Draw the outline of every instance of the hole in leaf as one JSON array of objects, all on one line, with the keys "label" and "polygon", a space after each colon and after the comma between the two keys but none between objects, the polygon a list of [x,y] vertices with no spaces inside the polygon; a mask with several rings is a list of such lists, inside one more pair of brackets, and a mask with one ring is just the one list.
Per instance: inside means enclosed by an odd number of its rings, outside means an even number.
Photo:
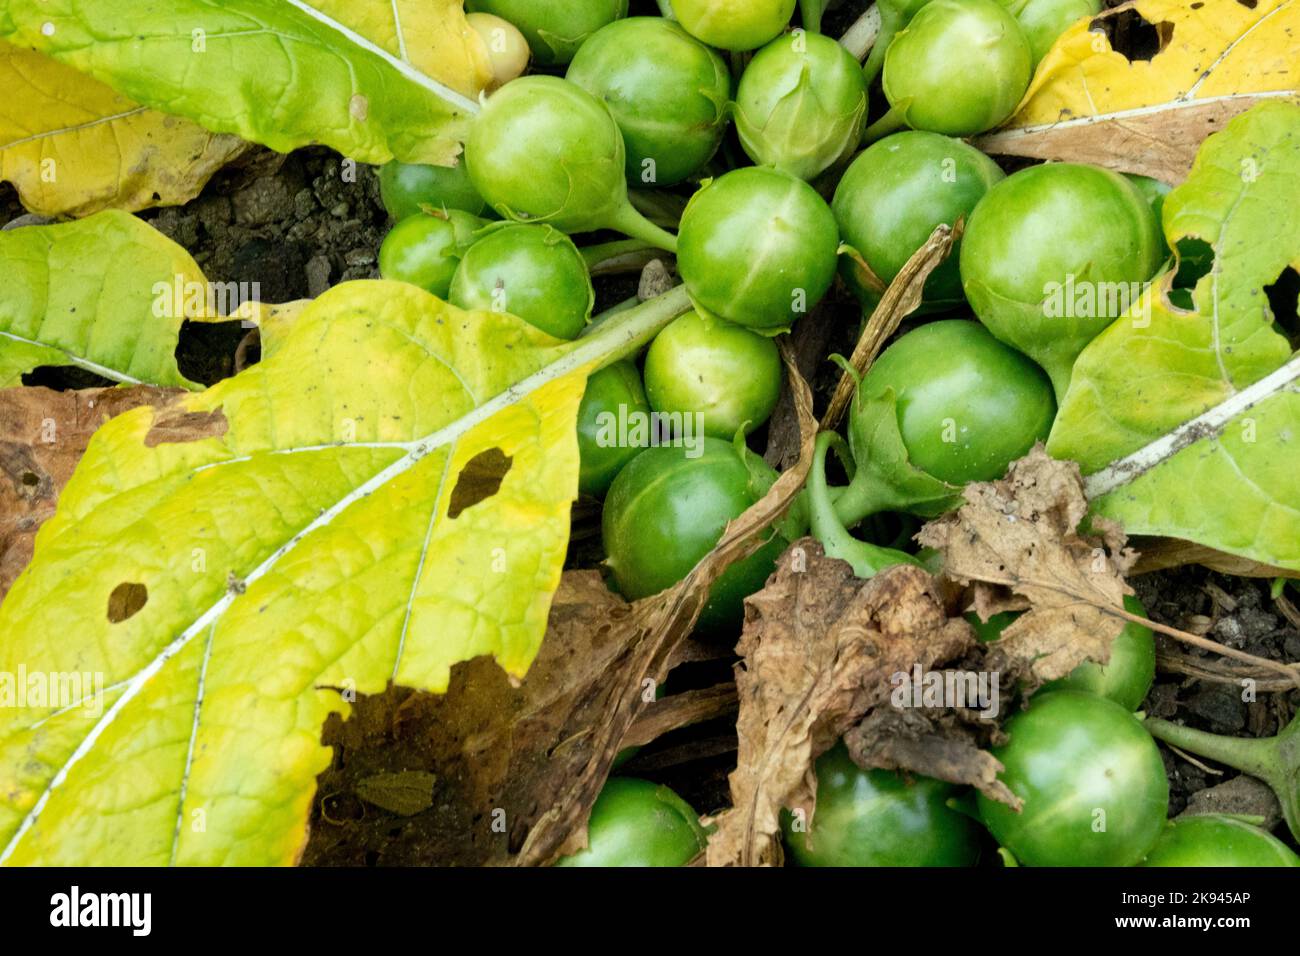
[{"label": "hole in leaf", "polygon": [[39,476],[35,472],[27,471],[21,475],[21,483],[27,487],[34,487],[39,484],[40,480]]},{"label": "hole in leaf", "polygon": [[1300,273],[1294,268],[1286,268],[1277,281],[1265,288],[1267,299],[1275,322],[1294,348],[1300,343],[1300,316],[1297,311],[1300,306]]},{"label": "hole in leaf", "polygon": [[1240,4],[1248,9],[1252,10],[1256,9],[1259,0],[1237,0]]},{"label": "hole in leaf", "polygon": [[513,460],[498,448],[492,448],[474,456],[461,471],[451,495],[448,513],[449,519],[455,519],[465,510],[497,494],[505,477],[511,468]]},{"label": "hole in leaf", "polygon": [[24,386],[42,387],[57,391],[93,388],[113,387],[117,382],[84,369],[72,366],[39,366],[22,375],[21,382]]},{"label": "hole in leaf", "polygon": [[147,587],[141,583],[129,582],[123,582],[114,588],[109,598],[108,605],[108,618],[110,622],[115,624],[129,619],[139,612],[146,604],[148,600],[148,594]]},{"label": "hole in leaf", "polygon": [[1177,251],[1179,259],[1178,269],[1168,295],[1169,301],[1176,307],[1185,311],[1195,311],[1192,292],[1201,279],[1209,273],[1214,264],[1215,256],[1213,248],[1205,241],[1195,238],[1187,238],[1177,242]]},{"label": "hole in leaf", "polygon": [[1151,60],[1168,46],[1172,39],[1175,25],[1165,20],[1153,25],[1135,10],[1129,8],[1114,15],[1101,17],[1092,21],[1089,28],[1093,32],[1101,32],[1106,35],[1112,49],[1132,62]]}]

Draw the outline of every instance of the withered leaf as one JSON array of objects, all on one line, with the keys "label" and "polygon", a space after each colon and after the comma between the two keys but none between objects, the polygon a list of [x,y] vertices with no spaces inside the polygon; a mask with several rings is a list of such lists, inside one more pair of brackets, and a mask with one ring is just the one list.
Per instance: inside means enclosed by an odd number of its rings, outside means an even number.
[{"label": "withered leaf", "polygon": [[394,773],[380,773],[360,780],[357,785],[357,795],[367,802],[401,816],[412,816],[429,808],[433,802],[432,792],[437,779],[434,774],[423,771],[403,771]]},{"label": "withered leaf", "polygon": [[54,513],[59,495],[76,467],[93,433],[108,419],[140,405],[170,405],[184,390],[138,386],[129,388],[100,388],[60,392],[40,387],[16,387],[0,390],[0,600],[31,559],[36,531]]},{"label": "withered leaf", "polygon": [[905,771],[957,784],[974,786],[990,798],[1019,809],[1022,803],[997,777],[1004,767],[991,753],[981,747],[980,734],[968,724],[943,717],[933,717],[918,710],[879,707],[843,736],[845,746],[855,763],[862,767]]},{"label": "withered leaf", "polygon": [[1040,446],[1011,466],[1005,480],[967,485],[961,508],[924,526],[916,540],[942,553],[945,575],[961,583],[974,585],[975,610],[983,620],[1000,611],[1029,609],[1003,632],[1003,637],[993,647],[988,660],[995,669],[1025,675],[1029,687],[1064,676],[1085,661],[1107,662],[1111,645],[1125,621],[1106,609],[1120,609],[1124,595],[1132,592],[1123,579],[1136,559],[1118,528],[1098,521],[1099,537],[1078,531],[1088,507],[1077,464],[1052,460]]},{"label": "withered leaf", "polygon": [[912,565],[890,568],[867,582],[856,579],[847,563],[825,557],[818,542],[805,538],[785,552],[766,587],[746,602],[746,624],[738,649],[744,660],[736,669],[740,705],[738,769],[729,777],[733,808],[720,814],[708,847],[709,866],[780,864],[779,811],[786,805],[815,809],[814,761],[872,708],[890,699],[893,674],[957,657],[975,641],[967,622],[949,618],[934,577]]}]

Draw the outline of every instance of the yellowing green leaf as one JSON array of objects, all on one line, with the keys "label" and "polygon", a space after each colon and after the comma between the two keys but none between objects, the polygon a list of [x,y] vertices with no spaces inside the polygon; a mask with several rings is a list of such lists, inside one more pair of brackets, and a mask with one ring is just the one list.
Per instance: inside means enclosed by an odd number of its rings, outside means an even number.
[{"label": "yellowing green leaf", "polygon": [[44,55],[0,41],[0,88],[7,92],[0,104],[0,179],[13,182],[26,209],[46,216],[87,215],[106,208],[136,210],[155,205],[182,204],[197,195],[212,174],[249,147],[236,137],[211,133],[192,122],[141,107],[101,83]]},{"label": "yellowing green leaf", "polygon": [[1138,0],[1103,14],[1099,22],[1114,24],[1137,13],[1160,41],[1160,50],[1148,60],[1130,60],[1112,48],[1106,33],[1085,19],[1068,30],[1043,60],[1019,109],[1002,129],[978,141],[978,145],[990,153],[1093,163],[1178,184],[1187,174],[1201,142],[1236,115],[1267,99],[1296,99],[1300,80],[1300,5],[1293,0],[1201,0]]},{"label": "yellowing green leaf", "polygon": [[1164,274],[1130,314],[1111,325],[1079,357],[1047,447],[1054,456],[1078,460],[1085,473],[1096,472],[1087,486],[1099,512],[1121,521],[1129,533],[1180,537],[1279,567],[1300,568],[1300,485],[1295,472],[1300,448],[1300,362],[1275,324],[1266,289],[1288,268],[1300,268],[1300,219],[1279,212],[1300,207],[1300,106],[1275,101],[1261,105],[1232,121],[1225,131],[1207,140],[1186,183],[1173,191],[1164,201],[1164,234],[1181,256],[1197,253],[1193,241],[1208,245],[1214,259],[1191,293],[1190,312],[1169,301],[1176,273]]},{"label": "yellowing green leaf", "polygon": [[[219,305],[236,306],[239,291],[208,282],[188,252],[143,221],[121,211],[105,211],[78,221],[44,226],[28,226],[0,233],[0,387],[19,385],[23,374],[42,365],[74,365],[120,383],[197,388],[179,373],[174,355],[181,326],[185,320],[208,321],[223,318]],[[253,320],[270,308],[249,303],[240,315]]]},{"label": "yellowing green leaf", "polygon": [[485,44],[467,24],[460,0],[224,0],[219,4],[201,0],[112,0],[91,5],[73,0],[0,0],[0,36],[16,45],[33,48],[98,79],[134,101],[285,152],[310,143],[324,143],[357,160],[381,164],[395,157],[410,162],[448,163],[457,155],[467,119],[477,108],[476,97],[492,76]]},{"label": "yellowing green leaf", "polygon": [[511,315],[461,312],[412,286],[389,281],[339,285],[305,308],[263,363],[169,408],[129,411],[99,429],[36,543],[35,556],[0,606],[0,673],[87,674],[102,681],[102,708],[41,703],[0,709],[0,863],[287,864],[301,851],[316,776],[329,762],[319,734],[327,715],[348,710],[342,691],[375,694],[390,683],[441,692],[455,662],[490,654],[514,677],[523,675],[537,651],[563,562],[578,471],[575,421],[587,373],[597,362],[642,343],[690,303],[680,287],[575,344],[558,342]]}]

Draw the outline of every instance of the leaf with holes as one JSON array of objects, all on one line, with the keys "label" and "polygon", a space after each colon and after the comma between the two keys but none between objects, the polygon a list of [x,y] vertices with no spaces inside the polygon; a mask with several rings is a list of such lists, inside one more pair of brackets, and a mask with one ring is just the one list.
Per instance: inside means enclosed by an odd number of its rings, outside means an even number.
[{"label": "leaf with holes", "polygon": [[578,472],[575,419],[589,369],[635,350],[690,304],[680,288],[627,313],[577,343],[561,343],[508,314],[462,312],[404,283],[368,281],[341,284],[310,304],[270,356],[238,376],[161,409],[143,408],[121,414],[99,429],[36,542],[35,556],[0,606],[0,671],[101,690],[69,703],[28,696],[25,706],[0,707],[0,862],[60,864],[288,864],[301,852],[316,776],[330,763],[319,734],[328,714],[346,711],[349,693],[379,694],[390,683],[441,692],[454,663],[489,654],[514,678],[523,676],[539,647],[565,555]]},{"label": "leaf with holes", "polygon": [[135,209],[183,203],[195,197],[211,175],[250,147],[236,137],[211,133],[196,124],[137,105],[101,83],[35,51],[20,49],[0,40],[0,85],[11,95],[0,107],[0,178],[13,183],[25,208],[47,216],[70,215],[83,216],[107,208]]},{"label": "leaf with holes", "polygon": [[1295,270],[1300,269],[1300,219],[1278,211],[1300,208],[1300,106],[1278,102],[1261,104],[1206,141],[1187,182],[1166,197],[1163,228],[1180,266],[1158,278],[1128,315],[1116,321],[1080,354],[1047,447],[1054,456],[1080,461],[1097,512],[1121,522],[1128,533],[1177,537],[1282,568],[1300,569],[1300,483],[1296,479],[1300,448],[1300,361],[1276,320],[1275,309],[1296,316]]},{"label": "leaf with holes", "polygon": [[273,345],[304,303],[270,307],[255,301],[241,301],[256,291],[225,283],[209,283],[189,253],[146,223],[124,212],[106,211],[79,221],[45,226],[27,226],[0,233],[0,388],[20,384],[23,375],[40,366],[76,366],[118,383],[198,388],[178,370],[174,354],[183,321],[216,321],[235,316],[263,326],[264,337]]},{"label": "leaf with holes", "polygon": [[1043,60],[1019,109],[1003,128],[976,141],[986,152],[1043,159],[1088,162],[1177,184],[1186,176],[1201,142],[1238,114],[1267,99],[1300,100],[1300,4],[1293,0],[1136,0],[1092,20],[1081,20],[1064,33]]},{"label": "leaf with holes", "polygon": [[477,110],[477,97],[492,75],[486,45],[468,25],[460,0],[224,0],[219,4],[203,0],[121,0],[92,4],[69,0],[0,0],[0,38],[45,54],[104,83],[135,102],[195,121],[211,131],[234,134],[282,152],[321,142],[356,160],[380,164],[395,157],[408,162],[449,163],[457,155],[467,119]]}]

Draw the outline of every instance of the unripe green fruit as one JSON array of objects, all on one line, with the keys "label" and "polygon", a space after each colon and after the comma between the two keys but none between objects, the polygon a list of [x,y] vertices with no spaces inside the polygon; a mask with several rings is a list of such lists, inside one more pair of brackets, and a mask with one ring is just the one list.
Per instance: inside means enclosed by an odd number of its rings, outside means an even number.
[{"label": "unripe green fruit", "polygon": [[[847,169],[831,202],[843,239],[864,261],[871,274],[865,274],[861,263],[851,254],[841,258],[841,273],[865,307],[874,307],[883,291],[941,222],[954,227],[958,220],[966,220],[991,186],[1005,178],[1000,168],[982,152],[959,140],[928,132],[907,131],[884,138],[864,150]],[[924,286],[924,302],[935,309],[959,304],[964,299],[961,284],[958,241],[951,255],[931,275]]]},{"label": "unripe green fruit", "polygon": [[995,127],[1011,115],[1026,90],[1032,74],[1032,54],[1028,42],[1015,19],[995,0],[932,0],[913,17],[907,27],[897,34],[884,57],[883,87],[888,100],[910,127],[955,136],[971,136]]},{"label": "unripe green fruit", "polygon": [[694,311],[679,317],[658,334],[648,350],[645,366],[645,385],[650,406],[658,413],[700,414],[705,434],[724,439],[732,439],[743,425],[747,433],[762,425],[771,414],[781,391],[782,369],[779,353],[772,339],[714,317],[705,317]]},{"label": "unripe green fruit", "polygon": [[485,224],[481,219],[459,210],[453,210],[445,215],[414,214],[399,221],[384,239],[379,250],[378,261],[381,276],[386,279],[402,281],[418,286],[446,300],[459,263],[462,249],[476,230]]},{"label": "unripe green fruit", "polygon": [[382,203],[395,222],[421,212],[432,213],[457,209],[479,216],[483,214],[486,204],[473,187],[464,162],[448,167],[419,164],[408,164],[392,161],[379,168],[378,176]]},{"label": "unripe green fruit", "polygon": [[595,295],[584,259],[570,238],[547,225],[503,224],[486,230],[463,254],[450,285],[450,302],[463,309],[511,313],[559,339],[574,339],[589,322]]},{"label": "unripe green fruit", "polygon": [[1237,819],[1220,815],[1202,815],[1169,820],[1152,850],[1140,864],[1144,867],[1300,867],[1300,857],[1280,840],[1263,830]]},{"label": "unripe green fruit", "polygon": [[1164,826],[1169,794],[1168,780],[1155,742],[1135,717],[1115,702],[1076,691],[1058,691],[1033,697],[1028,709],[1010,718],[1004,729],[1009,741],[991,752],[1005,766],[998,778],[1024,803],[1020,813],[980,793],[978,800],[980,814],[989,830],[1019,861],[1031,866],[1131,866],[1141,861],[1153,847]]},{"label": "unripe green fruit", "polygon": [[664,186],[682,182],[700,169],[714,156],[724,134],[730,91],[730,72],[721,57],[673,22],[659,17],[633,17],[610,24],[596,33],[578,50],[566,78],[608,104],[624,136],[628,181],[645,186]]},{"label": "unripe green fruit", "polygon": [[693,808],[668,787],[633,777],[612,777],[606,783],[592,808],[588,823],[588,847],[555,863],[562,867],[676,867],[686,865],[706,847],[707,837]]},{"label": "unripe green fruit", "polygon": [[1034,64],[1040,62],[1067,28],[1080,19],[1097,15],[1101,10],[1101,0],[1008,0],[1007,7],[1016,18],[1030,45]]},{"label": "unripe green fruit", "polygon": [[673,251],[675,238],[652,225],[629,205],[625,175],[624,137],[608,107],[576,84],[551,76],[526,76],[509,83],[491,97],[472,125],[465,150],[469,176],[479,194],[504,217],[522,222],[544,222],[567,233],[612,228]]},{"label": "unripe green fruit", "polygon": [[564,65],[570,61],[587,38],[602,27],[627,14],[628,0],[466,0],[467,11],[489,13],[507,20],[520,30],[528,42],[536,62],[544,66]]},{"label": "unripe green fruit", "polygon": [[835,219],[825,201],[806,183],[788,173],[767,167],[748,167],[728,172],[695,193],[681,218],[677,266],[697,308],[749,328],[773,333],[783,330],[815,306],[830,288],[836,268],[839,234]]},{"label": "unripe green fruit", "polygon": [[756,164],[774,166],[808,181],[858,148],[867,109],[867,84],[860,64],[842,45],[825,36],[798,31],[770,42],[757,53],[741,77],[736,100],[736,126],[743,149]]},{"label": "unripe green fruit", "polygon": [[1154,275],[1162,262],[1162,239],[1148,201],[1121,175],[1099,167],[1055,162],[1021,170],[991,188],[972,214],[961,247],[960,264],[965,292],[974,312],[996,337],[1036,360],[1050,374],[1059,400],[1063,399],[1075,359],[1091,340],[1142,298],[1143,284]]},{"label": "unripe green fruit", "polygon": [[577,426],[580,461],[579,491],[594,497],[603,497],[620,470],[640,452],[643,445],[620,444],[620,422],[631,423],[638,416],[649,416],[651,411],[640,376],[633,361],[623,360],[597,371],[589,377],[579,410]]},{"label": "unripe green fruit", "polygon": [[737,52],[757,49],[773,39],[784,30],[792,18],[797,0],[672,0],[672,9],[676,18],[688,32],[705,43],[722,49]]}]

